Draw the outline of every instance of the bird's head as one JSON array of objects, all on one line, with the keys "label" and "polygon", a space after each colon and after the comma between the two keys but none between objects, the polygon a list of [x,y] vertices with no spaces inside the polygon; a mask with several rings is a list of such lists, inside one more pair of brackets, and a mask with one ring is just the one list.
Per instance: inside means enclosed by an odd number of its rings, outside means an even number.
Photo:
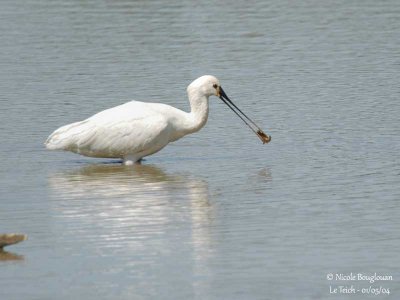
[{"label": "bird's head", "polygon": [[187,89],[189,93],[194,92],[200,93],[203,95],[207,97],[212,96],[220,96],[219,93],[220,85],[219,80],[215,77],[211,75],[205,75],[200,77],[195,80],[189,85]]}]

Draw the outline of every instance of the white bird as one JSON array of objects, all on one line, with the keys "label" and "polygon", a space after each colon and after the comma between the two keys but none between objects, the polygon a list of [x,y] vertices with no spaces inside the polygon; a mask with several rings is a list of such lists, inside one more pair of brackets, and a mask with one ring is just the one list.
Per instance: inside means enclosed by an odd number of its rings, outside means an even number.
[{"label": "white bird", "polygon": [[193,81],[187,88],[191,111],[188,113],[168,105],[159,103],[152,103],[133,101],[102,111],[85,120],[63,126],[53,132],[45,142],[46,149],[70,151],[89,157],[116,158],[122,158],[125,165],[131,165],[139,161],[144,157],[156,153],[162,149],[169,143],[175,141],[188,134],[196,132],[204,126],[207,120],[209,111],[209,97],[214,95],[219,97],[226,104],[256,133],[263,143],[268,143],[271,139],[228,98],[221,87],[218,79],[214,76],[206,75]]}]

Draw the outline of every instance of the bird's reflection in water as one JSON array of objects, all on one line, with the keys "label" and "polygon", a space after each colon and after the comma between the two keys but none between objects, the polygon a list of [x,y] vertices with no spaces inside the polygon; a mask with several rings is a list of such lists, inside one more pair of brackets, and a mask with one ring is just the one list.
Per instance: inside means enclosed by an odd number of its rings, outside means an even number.
[{"label": "bird's reflection in water", "polygon": [[178,182],[182,178],[172,175],[168,175],[158,167],[147,165],[126,166],[117,164],[93,164],[71,171],[56,174],[50,177],[50,184],[53,190],[60,192],[59,196],[63,198],[78,197],[90,197],[97,196],[102,198],[116,196],[134,196],[140,194],[148,194],[151,189],[155,189],[167,187],[172,184]]},{"label": "bird's reflection in water", "polygon": [[127,166],[108,164],[90,165],[76,170],[54,174],[49,177],[49,182],[51,193],[51,203],[54,214],[54,226],[59,226],[64,235],[58,238],[69,239],[86,247],[94,247],[99,251],[108,251],[112,247],[113,255],[127,253],[141,253],[141,260],[146,259],[152,260],[151,254],[178,251],[186,251],[189,259],[203,264],[210,252],[210,225],[214,217],[213,206],[209,204],[208,193],[208,185],[206,181],[194,178],[190,175],[168,174],[158,167],[150,165],[143,165]]}]

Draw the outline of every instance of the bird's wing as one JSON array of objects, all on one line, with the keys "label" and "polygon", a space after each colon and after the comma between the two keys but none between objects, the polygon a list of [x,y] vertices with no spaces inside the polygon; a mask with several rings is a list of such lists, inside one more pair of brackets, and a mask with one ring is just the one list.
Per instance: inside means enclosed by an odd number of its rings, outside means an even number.
[{"label": "bird's wing", "polygon": [[104,157],[122,157],[125,155],[163,147],[169,142],[167,119],[149,104],[141,102],[133,101],[101,112],[83,121],[64,126],[57,130],[49,137],[47,145],[59,143],[59,149],[68,150],[89,156]]}]

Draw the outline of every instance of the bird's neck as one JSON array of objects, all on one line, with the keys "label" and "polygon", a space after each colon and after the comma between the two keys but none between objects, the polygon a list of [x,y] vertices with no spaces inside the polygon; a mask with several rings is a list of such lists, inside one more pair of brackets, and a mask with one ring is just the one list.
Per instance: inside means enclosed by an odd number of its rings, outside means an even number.
[{"label": "bird's neck", "polygon": [[191,108],[191,111],[188,115],[189,119],[189,133],[195,132],[201,129],[205,124],[208,118],[209,108],[209,100],[207,96],[194,90],[195,91],[188,90],[188,95]]}]

